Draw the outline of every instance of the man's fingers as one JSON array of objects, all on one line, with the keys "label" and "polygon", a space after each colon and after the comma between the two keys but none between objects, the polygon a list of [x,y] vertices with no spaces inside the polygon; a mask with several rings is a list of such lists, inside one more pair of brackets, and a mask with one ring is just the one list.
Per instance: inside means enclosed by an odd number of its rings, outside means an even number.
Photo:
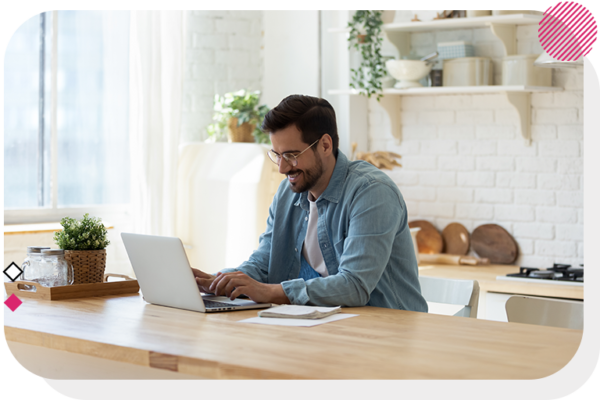
[{"label": "man's fingers", "polygon": [[241,286],[237,286],[231,293],[229,297],[230,300],[233,300],[243,294],[247,295],[246,294],[244,288],[246,287]]},{"label": "man's fingers", "polygon": [[236,287],[240,285],[239,279],[233,278],[231,278],[227,283],[223,289],[224,290],[224,294],[223,295],[227,296],[231,296],[232,293]]},{"label": "man's fingers", "polygon": [[200,270],[193,268],[191,268],[194,276],[197,277],[205,279],[212,277],[212,275],[206,273]]},{"label": "man's fingers", "polygon": [[209,289],[210,284],[211,280],[207,279],[204,279],[197,277],[196,276],[195,280],[200,291],[204,293],[211,293]]},{"label": "man's fingers", "polygon": [[[226,283],[227,279],[224,275],[220,275],[222,276],[216,278],[213,282],[210,287],[210,290],[216,295],[221,295],[221,290],[222,286]],[[225,283],[222,282],[226,281],[225,282]]]}]

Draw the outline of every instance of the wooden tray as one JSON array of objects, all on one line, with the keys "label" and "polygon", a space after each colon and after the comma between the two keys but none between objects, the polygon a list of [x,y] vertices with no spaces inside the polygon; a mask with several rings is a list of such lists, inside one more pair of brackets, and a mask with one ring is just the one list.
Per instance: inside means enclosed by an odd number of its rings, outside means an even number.
[{"label": "wooden tray", "polygon": [[15,294],[19,297],[26,298],[33,298],[45,300],[61,300],[114,295],[129,294],[137,293],[140,288],[137,280],[133,280],[127,276],[125,281],[106,282],[107,276],[120,276],[115,274],[107,274],[105,277],[105,282],[52,287],[45,287],[36,282],[22,281],[8,282],[4,282],[7,295]]}]

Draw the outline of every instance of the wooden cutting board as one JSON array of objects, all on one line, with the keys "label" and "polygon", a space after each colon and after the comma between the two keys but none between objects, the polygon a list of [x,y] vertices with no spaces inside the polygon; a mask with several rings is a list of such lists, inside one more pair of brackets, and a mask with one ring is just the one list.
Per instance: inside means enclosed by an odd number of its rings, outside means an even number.
[{"label": "wooden cutting board", "polygon": [[444,253],[458,255],[465,255],[469,252],[470,244],[470,236],[468,231],[462,224],[454,222],[446,226],[442,232],[442,235],[445,246],[444,247]]},{"label": "wooden cutting board", "polygon": [[420,227],[421,229],[416,235],[418,249],[419,253],[430,254],[434,254],[441,253],[444,245],[443,238],[435,227],[430,222],[423,220],[417,220],[409,223],[410,228]]},{"label": "wooden cutting board", "polygon": [[508,231],[496,224],[485,224],[476,228],[471,235],[471,247],[480,257],[489,258],[490,262],[496,264],[513,264],[518,255],[518,245]]},{"label": "wooden cutting board", "polygon": [[490,263],[489,259],[485,258],[478,258],[470,256],[461,255],[445,254],[419,254],[419,262],[428,263],[438,264],[461,265],[489,265]]}]

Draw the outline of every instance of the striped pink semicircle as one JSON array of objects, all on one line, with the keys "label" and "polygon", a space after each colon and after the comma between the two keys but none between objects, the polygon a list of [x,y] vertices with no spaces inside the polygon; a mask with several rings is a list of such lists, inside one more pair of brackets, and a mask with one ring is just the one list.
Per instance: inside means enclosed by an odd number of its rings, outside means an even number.
[{"label": "striped pink semicircle", "polygon": [[549,55],[558,60],[563,61],[575,61],[581,57],[586,55],[591,51],[593,43],[596,41],[597,31],[597,27],[595,19],[589,10],[577,3],[573,2],[560,2],[554,6],[549,8],[545,11],[542,19],[539,24],[538,32],[538,36],[541,46]]}]

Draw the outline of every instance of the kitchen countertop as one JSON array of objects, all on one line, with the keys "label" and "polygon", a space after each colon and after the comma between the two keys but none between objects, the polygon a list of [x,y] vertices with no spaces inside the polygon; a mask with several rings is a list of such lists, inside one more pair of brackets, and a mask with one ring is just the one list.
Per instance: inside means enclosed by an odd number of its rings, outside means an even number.
[{"label": "kitchen countertop", "polygon": [[505,276],[506,274],[519,272],[519,267],[512,265],[482,265],[478,266],[452,265],[421,263],[419,266],[419,274],[423,276],[457,279],[462,279],[477,280],[481,291],[503,293],[540,296],[583,300],[583,285],[579,286],[558,285],[545,283],[539,283],[534,280],[524,282],[500,280],[495,279],[498,276]]}]

